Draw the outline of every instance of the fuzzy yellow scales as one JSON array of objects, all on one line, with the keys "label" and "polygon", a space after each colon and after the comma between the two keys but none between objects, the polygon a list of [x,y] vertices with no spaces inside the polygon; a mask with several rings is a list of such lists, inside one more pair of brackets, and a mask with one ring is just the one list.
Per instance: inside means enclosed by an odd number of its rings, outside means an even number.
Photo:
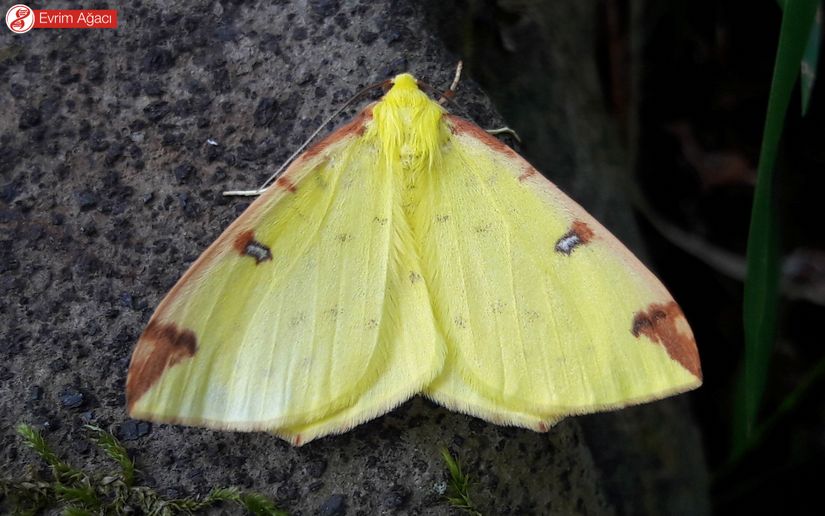
[{"label": "fuzzy yellow scales", "polygon": [[384,97],[298,158],[193,264],[158,307],[134,350],[127,383],[128,411],[135,418],[224,429],[269,431],[298,445],[327,434],[340,433],[388,411],[418,393],[449,408],[497,423],[544,431],[564,416],[621,407],[686,391],[701,385],[700,365],[692,333],[680,309],[660,282],[607,230],[508,147],[469,121],[452,116],[421,91],[411,75],[401,74]]}]

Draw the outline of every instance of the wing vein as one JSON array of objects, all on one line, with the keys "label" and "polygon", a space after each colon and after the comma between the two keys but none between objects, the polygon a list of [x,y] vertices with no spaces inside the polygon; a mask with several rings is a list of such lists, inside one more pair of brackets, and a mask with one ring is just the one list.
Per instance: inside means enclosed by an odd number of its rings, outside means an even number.
[{"label": "wing vein", "polygon": [[[522,363],[526,364],[527,360],[527,355],[525,351],[525,340],[522,333],[521,326],[521,315],[518,309],[519,304],[516,298],[516,290],[513,271],[513,250],[512,237],[513,227],[506,217],[497,196],[493,194],[479,171],[472,168],[463,155],[462,158],[468,169],[472,170],[477,178],[481,188],[482,194],[486,196],[498,217],[499,221],[503,222],[503,227],[507,252],[506,254],[508,263],[507,272],[510,287],[509,292],[516,321],[515,327],[517,334]],[[499,343],[504,345],[504,339],[501,337],[499,324],[496,325]],[[503,346],[499,346],[502,363],[504,362]],[[506,379],[505,375],[505,385],[501,388],[502,393],[507,393]]]}]

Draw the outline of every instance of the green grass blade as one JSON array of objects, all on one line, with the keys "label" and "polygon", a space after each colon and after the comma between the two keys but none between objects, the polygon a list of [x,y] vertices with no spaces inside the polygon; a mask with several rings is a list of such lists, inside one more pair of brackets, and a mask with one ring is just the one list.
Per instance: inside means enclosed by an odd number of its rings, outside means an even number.
[{"label": "green grass blade", "polygon": [[262,495],[255,493],[242,493],[239,498],[238,502],[250,513],[256,516],[289,516],[286,512],[281,510],[270,500]]},{"label": "green grass blade", "polygon": [[252,514],[267,516],[289,516],[263,495],[251,492],[243,492],[235,488],[216,488],[204,497],[191,497],[167,500],[150,487],[132,485],[138,472],[126,449],[114,435],[98,427],[87,425],[96,435],[94,439],[104,452],[121,466],[121,472],[112,475],[88,474],[64,462],[48,445],[39,431],[30,425],[20,424],[17,429],[25,444],[30,448],[50,466],[53,478],[43,482],[38,477],[17,480],[0,477],[0,513],[9,508],[15,514],[34,516],[47,509],[62,509],[62,514],[70,515],[135,513],[150,516],[163,516],[175,514],[190,514],[207,510],[219,503],[227,502],[236,504]]},{"label": "green grass blade", "polygon": [[26,423],[22,423],[17,426],[17,434],[21,435],[26,445],[37,453],[45,462],[51,466],[55,479],[59,482],[68,483],[86,481],[87,477],[84,472],[63,461],[52,451],[39,431]]},{"label": "green grass blade", "polygon": [[281,510],[271,501],[262,495],[256,493],[242,492],[236,488],[218,488],[213,490],[202,499],[189,498],[173,500],[164,502],[164,506],[174,511],[190,512],[195,513],[205,510],[221,502],[232,502],[242,507],[248,512],[256,516],[289,516],[286,512]]},{"label": "green grass blade", "polygon": [[760,155],[747,250],[748,271],[745,284],[744,313],[745,346],[743,387],[737,403],[744,407],[734,411],[742,416],[734,423],[734,454],[745,447],[754,427],[765,388],[775,332],[778,300],[778,227],[773,186],[775,182],[774,169],[785,117],[814,15],[819,0],[786,0],[784,9]]},{"label": "green grass blade", "polygon": [[741,458],[750,451],[758,446],[768,435],[779,427],[784,418],[796,410],[803,400],[825,377],[825,358],[823,358],[803,376],[791,393],[786,396],[775,411],[756,427],[746,447],[742,448],[715,472],[713,482],[718,483],[735,472]]},{"label": "green grass blade", "polygon": [[802,114],[805,115],[808,109],[811,93],[816,79],[819,56],[819,51],[822,41],[823,8],[821,4],[817,11],[810,29],[807,45],[804,52],[800,70],[801,89],[802,97]]},{"label": "green grass blade", "polygon": [[56,454],[51,450],[38,430],[28,424],[22,423],[17,426],[17,433],[23,438],[26,445],[33,450],[47,463],[53,467],[60,467],[64,465]]},{"label": "green grass blade", "polygon": [[91,430],[96,433],[95,440],[97,444],[107,455],[118,463],[121,467],[121,473],[124,484],[128,487],[133,486],[135,475],[135,467],[134,463],[129,456],[127,451],[120,441],[112,434],[98,427],[91,425],[85,425],[87,429]]},{"label": "green grass blade", "polygon": [[69,502],[84,505],[82,506],[97,508],[101,503],[93,487],[89,484],[83,484],[70,486],[68,485],[58,484],[54,486],[55,492],[60,498]]},{"label": "green grass blade", "polygon": [[449,475],[448,488],[446,495],[448,503],[455,508],[463,512],[472,516],[481,516],[481,514],[474,506],[469,493],[470,479],[462,470],[460,462],[454,457],[446,447],[441,450],[442,458],[447,466]]}]

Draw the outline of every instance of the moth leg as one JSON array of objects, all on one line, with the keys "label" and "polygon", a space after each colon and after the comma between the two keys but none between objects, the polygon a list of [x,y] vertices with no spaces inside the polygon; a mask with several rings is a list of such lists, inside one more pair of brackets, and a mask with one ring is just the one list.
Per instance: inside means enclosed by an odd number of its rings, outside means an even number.
[{"label": "moth leg", "polygon": [[252,196],[252,197],[261,195],[267,189],[263,188],[252,190],[234,190],[221,192],[223,196]]}]

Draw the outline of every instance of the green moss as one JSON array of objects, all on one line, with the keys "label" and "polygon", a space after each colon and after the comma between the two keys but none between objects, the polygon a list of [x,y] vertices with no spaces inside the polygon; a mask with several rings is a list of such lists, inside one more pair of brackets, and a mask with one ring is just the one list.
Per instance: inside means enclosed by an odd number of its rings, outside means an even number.
[{"label": "green moss", "polygon": [[275,504],[261,494],[242,492],[234,488],[216,488],[203,497],[192,497],[176,499],[166,499],[148,486],[134,486],[137,470],[127,451],[115,436],[97,427],[87,426],[95,443],[113,460],[119,465],[119,469],[108,474],[93,476],[62,461],[48,445],[40,432],[29,425],[20,424],[17,429],[25,444],[35,452],[49,466],[51,478],[42,479],[33,472],[23,479],[0,478],[0,492],[3,496],[0,502],[0,511],[10,511],[22,515],[35,515],[47,509],[60,509],[63,514],[75,516],[86,515],[112,515],[137,512],[152,515],[191,514],[225,502],[237,504],[253,515],[284,516],[288,513],[277,508]]}]

